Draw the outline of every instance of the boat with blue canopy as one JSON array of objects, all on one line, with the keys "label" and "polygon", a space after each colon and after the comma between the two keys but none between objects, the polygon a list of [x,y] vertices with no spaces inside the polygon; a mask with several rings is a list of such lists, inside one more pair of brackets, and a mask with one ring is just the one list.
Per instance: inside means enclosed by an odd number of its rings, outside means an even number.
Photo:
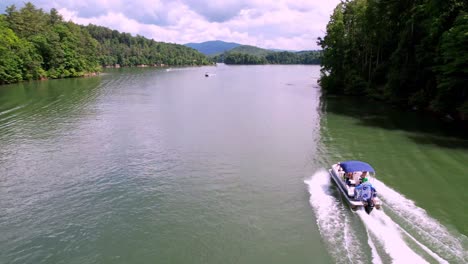
[{"label": "boat with blue canopy", "polygon": [[376,210],[381,208],[381,201],[377,196],[377,192],[370,182],[375,178],[375,170],[371,165],[365,162],[356,160],[350,160],[333,164],[329,172],[331,177],[337,185],[339,190],[341,191],[353,210],[356,210],[363,207],[369,215],[375,206]]}]

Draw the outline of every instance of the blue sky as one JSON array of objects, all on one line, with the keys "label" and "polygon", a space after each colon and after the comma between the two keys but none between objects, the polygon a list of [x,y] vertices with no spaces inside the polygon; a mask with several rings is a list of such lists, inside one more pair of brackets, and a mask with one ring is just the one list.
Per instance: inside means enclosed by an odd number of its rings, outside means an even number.
[{"label": "blue sky", "polygon": [[[294,50],[306,50],[317,49],[316,38],[324,35],[325,29],[331,13],[339,0],[310,1],[298,0],[274,0],[270,1],[256,0],[231,0],[217,1],[195,0],[60,0],[36,0],[31,2],[37,7],[48,11],[52,8],[56,8],[66,20],[85,25],[91,23],[134,34],[138,34],[160,41],[183,44],[190,42],[201,42],[211,40],[220,40],[258,46],[265,48],[272,48]],[[3,12],[7,6],[14,4],[19,8],[23,6],[26,1],[22,0],[0,0],[0,10]]]}]

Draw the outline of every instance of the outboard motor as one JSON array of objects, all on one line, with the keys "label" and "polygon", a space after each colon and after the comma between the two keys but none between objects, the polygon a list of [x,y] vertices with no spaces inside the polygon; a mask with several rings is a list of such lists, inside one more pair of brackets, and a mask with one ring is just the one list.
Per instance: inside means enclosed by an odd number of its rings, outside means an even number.
[{"label": "outboard motor", "polygon": [[373,198],[375,194],[374,189],[370,183],[368,183],[365,177],[363,180],[364,182],[356,187],[355,190],[357,191],[359,199],[362,201],[365,211],[369,214],[373,209],[375,204],[374,203]]},{"label": "outboard motor", "polygon": [[370,214],[374,208],[374,203],[372,199],[368,199],[365,203],[364,208],[367,214]]}]

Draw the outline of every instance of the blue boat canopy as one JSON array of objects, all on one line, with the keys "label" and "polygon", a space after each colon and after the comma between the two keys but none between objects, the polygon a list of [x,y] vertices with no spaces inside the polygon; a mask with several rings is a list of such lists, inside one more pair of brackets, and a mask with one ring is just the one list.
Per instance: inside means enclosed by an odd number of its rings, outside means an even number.
[{"label": "blue boat canopy", "polygon": [[340,166],[342,167],[345,172],[349,172],[364,171],[375,173],[375,170],[367,163],[360,161],[351,160],[349,161],[340,162]]}]

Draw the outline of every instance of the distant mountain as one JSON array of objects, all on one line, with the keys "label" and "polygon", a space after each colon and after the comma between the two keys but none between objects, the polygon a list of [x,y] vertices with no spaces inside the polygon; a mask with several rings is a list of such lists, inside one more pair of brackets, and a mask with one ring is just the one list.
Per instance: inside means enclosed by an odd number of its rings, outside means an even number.
[{"label": "distant mountain", "polygon": [[223,62],[227,64],[320,64],[321,51],[289,51],[277,49],[265,49],[249,45],[243,45],[236,43],[230,43],[217,40],[218,41],[209,41],[201,43],[189,43],[184,45],[186,46],[195,49],[204,54],[210,56],[213,62]]},{"label": "distant mountain", "polygon": [[219,41],[221,40],[216,40],[214,41],[210,41],[199,43],[191,43],[183,44],[186,46],[194,49],[206,55],[213,55],[222,53],[231,50],[237,47],[242,45],[238,43]]},{"label": "distant mountain", "polygon": [[278,49],[269,49],[270,51],[279,52],[286,52],[284,51],[291,52],[298,52],[293,50]]},{"label": "distant mountain", "polygon": [[299,55],[301,55],[312,52],[310,50],[296,51],[292,50],[274,49],[265,49],[254,46],[248,45],[241,45],[225,52],[226,53],[240,53],[258,56],[266,56],[273,53],[278,53],[282,52],[295,53]]},{"label": "distant mountain", "polygon": [[319,50],[303,50],[301,51],[295,51],[293,52],[299,55],[304,54],[306,54],[312,52],[316,52],[321,53],[321,51]]}]

